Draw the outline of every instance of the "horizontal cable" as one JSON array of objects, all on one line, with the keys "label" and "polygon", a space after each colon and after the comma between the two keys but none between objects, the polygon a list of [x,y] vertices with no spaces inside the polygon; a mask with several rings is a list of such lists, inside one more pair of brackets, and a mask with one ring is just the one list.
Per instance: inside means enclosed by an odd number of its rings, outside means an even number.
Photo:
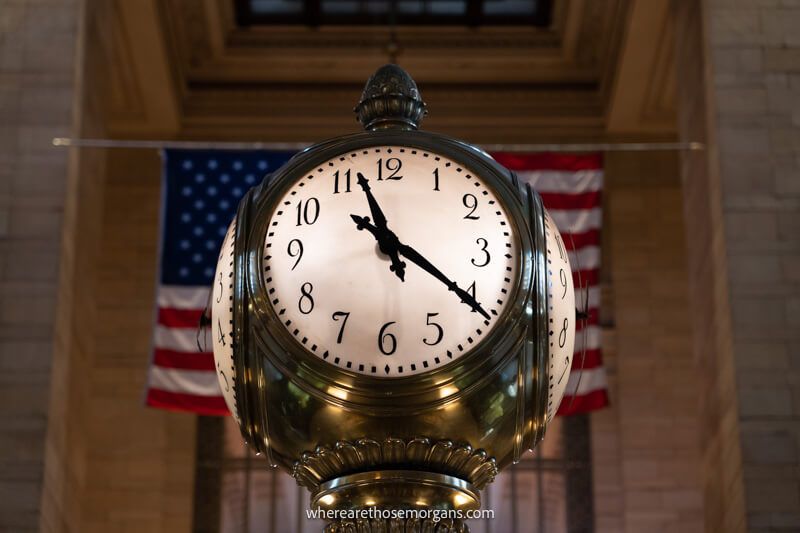
[{"label": "horizontal cable", "polygon": [[[231,150],[275,150],[298,151],[306,148],[315,143],[247,142],[204,141],[138,140],[75,138],[55,137],[52,141],[53,145],[59,147],[101,148],[152,149],[208,149]],[[481,149],[491,152],[603,152],[680,151],[705,151],[705,144],[698,142],[641,142],[639,143],[596,143],[534,144],[496,144],[480,145]]]}]

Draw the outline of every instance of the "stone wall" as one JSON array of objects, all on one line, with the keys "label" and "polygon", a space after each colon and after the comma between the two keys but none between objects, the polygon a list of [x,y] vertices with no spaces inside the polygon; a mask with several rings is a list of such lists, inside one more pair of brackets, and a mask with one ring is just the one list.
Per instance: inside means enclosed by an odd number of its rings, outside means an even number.
[{"label": "stone wall", "polygon": [[709,0],[705,2],[675,1],[681,35],[677,53],[679,69],[685,81],[680,97],[682,137],[708,142],[707,156],[684,158],[686,213],[695,312],[696,354],[705,374],[707,423],[704,438],[707,491],[707,531],[796,531],[800,526],[800,351],[800,187],[800,2],[792,0]]},{"label": "stone wall", "polygon": [[79,0],[3,0],[0,4],[0,288],[0,375],[2,395],[0,411],[0,531],[35,531],[38,526],[50,376],[64,200],[67,178],[68,153],[50,146],[54,136],[69,136],[71,130],[75,71],[75,47],[79,23]]},{"label": "stone wall", "polygon": [[708,3],[709,34],[718,150],[722,182],[722,199],[735,364],[748,531],[800,530],[800,331],[800,2],[787,0],[744,2],[732,0],[715,0]]},{"label": "stone wall", "polygon": [[606,153],[605,217],[603,261],[607,279],[603,318],[607,325],[604,341],[605,360],[610,376],[611,408],[592,414],[592,437],[596,524],[596,532],[697,532],[703,530],[703,507],[698,409],[699,385],[692,356],[690,319],[687,314],[688,290],[681,194],[677,153]]}]

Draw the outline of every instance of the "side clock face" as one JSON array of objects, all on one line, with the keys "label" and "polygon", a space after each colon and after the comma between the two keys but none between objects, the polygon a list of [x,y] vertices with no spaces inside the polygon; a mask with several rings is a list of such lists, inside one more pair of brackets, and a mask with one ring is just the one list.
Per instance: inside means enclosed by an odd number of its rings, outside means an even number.
[{"label": "side clock face", "polygon": [[576,317],[573,280],[568,257],[564,243],[558,229],[549,215],[545,211],[545,232],[547,267],[547,288],[549,365],[548,374],[549,378],[548,393],[548,421],[552,418],[558,408],[567,386],[574,352],[575,319]]},{"label": "side clock face", "polygon": [[271,213],[263,250],[263,273],[267,295],[276,315],[290,334],[311,354],[344,370],[376,377],[393,378],[414,375],[438,368],[465,355],[492,331],[513,295],[521,256],[516,231],[500,199],[481,177],[452,159],[432,152],[407,147],[385,146],[344,153],[314,168],[290,186]]},{"label": "side clock face", "polygon": [[212,320],[211,329],[213,340],[214,355],[218,381],[226,404],[237,422],[239,422],[234,386],[235,374],[234,365],[233,330],[234,237],[236,226],[236,218],[231,223],[225,236],[218,260],[211,297],[212,311]]}]

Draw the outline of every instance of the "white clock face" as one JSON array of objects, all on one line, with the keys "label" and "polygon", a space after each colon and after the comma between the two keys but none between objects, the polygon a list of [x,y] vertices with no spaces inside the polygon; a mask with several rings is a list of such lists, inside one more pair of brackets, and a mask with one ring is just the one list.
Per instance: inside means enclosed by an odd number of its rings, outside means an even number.
[{"label": "white clock face", "polygon": [[215,363],[219,382],[226,404],[237,422],[239,422],[234,387],[235,374],[234,367],[233,340],[233,286],[234,254],[234,237],[236,225],[235,217],[229,226],[225,236],[218,261],[212,291],[212,332]]},{"label": "white clock face", "polygon": [[574,350],[575,321],[576,315],[573,282],[568,256],[561,236],[549,214],[545,212],[545,230],[547,261],[547,292],[549,331],[549,370],[548,421],[552,418],[558,408],[568,383]]},{"label": "white clock face", "polygon": [[383,378],[403,377],[434,370],[466,354],[491,332],[513,295],[520,257],[517,236],[503,206],[491,188],[470,170],[445,157],[425,150],[395,146],[364,149],[338,156],[313,169],[288,189],[271,215],[263,255],[264,278],[271,306],[287,330],[308,352],[333,365],[352,372]]}]

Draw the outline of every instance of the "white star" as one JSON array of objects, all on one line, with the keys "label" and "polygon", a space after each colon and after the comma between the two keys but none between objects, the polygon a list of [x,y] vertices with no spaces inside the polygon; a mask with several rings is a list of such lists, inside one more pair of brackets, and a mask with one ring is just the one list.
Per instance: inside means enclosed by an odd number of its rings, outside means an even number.
[{"label": "white star", "polygon": [[191,215],[188,213],[184,212],[183,214],[182,212],[181,218],[182,222],[187,223],[191,221]]},{"label": "white star", "polygon": [[186,170],[190,170],[193,166],[193,164],[191,160],[184,160],[182,163],[182,168]]},{"label": "white star", "polygon": [[233,169],[237,171],[241,170],[243,166],[242,162],[238,160],[235,160],[233,164]]},{"label": "white star", "polygon": [[253,174],[247,174],[245,178],[245,182],[252,185],[255,181],[255,178]]},{"label": "white star", "polygon": [[211,169],[216,169],[218,165],[217,161],[214,159],[208,161],[208,168]]},{"label": "white star", "polygon": [[229,174],[224,173],[220,175],[220,182],[224,184],[228,183],[230,181],[230,177]]},{"label": "white star", "polygon": [[257,165],[260,170],[264,170],[268,168],[268,165],[266,161],[262,160],[260,160]]},{"label": "white star", "polygon": [[203,235],[204,231],[202,227],[198,226],[196,228],[195,226],[193,233],[197,236],[199,236]]},{"label": "white star", "polygon": [[212,186],[207,189],[207,194],[210,196],[215,196],[217,193],[217,188]]},{"label": "white star", "polygon": [[195,253],[192,258],[192,260],[196,263],[200,263],[202,260],[202,255],[198,253]]},{"label": "white star", "polygon": [[197,173],[195,176],[195,181],[198,183],[203,183],[205,180],[205,175],[202,173]]},{"label": "white star", "polygon": [[192,193],[192,188],[188,186],[184,186],[182,189],[182,194],[185,196],[190,196]]},{"label": "white star", "polygon": [[180,247],[185,250],[190,248],[190,244],[189,241],[185,240],[182,240],[180,243]]},{"label": "white star", "polygon": [[181,267],[179,271],[179,275],[182,277],[187,277],[189,273],[189,269],[185,267]]},{"label": "white star", "polygon": [[217,218],[215,214],[213,213],[209,213],[207,216],[207,221],[211,223],[215,222]]},{"label": "white star", "polygon": [[203,201],[202,200],[198,200],[194,202],[194,207],[199,210],[204,208],[205,205]]},{"label": "white star", "polygon": [[204,270],[204,275],[207,277],[211,277],[214,275],[214,271],[212,268],[208,267]]}]

